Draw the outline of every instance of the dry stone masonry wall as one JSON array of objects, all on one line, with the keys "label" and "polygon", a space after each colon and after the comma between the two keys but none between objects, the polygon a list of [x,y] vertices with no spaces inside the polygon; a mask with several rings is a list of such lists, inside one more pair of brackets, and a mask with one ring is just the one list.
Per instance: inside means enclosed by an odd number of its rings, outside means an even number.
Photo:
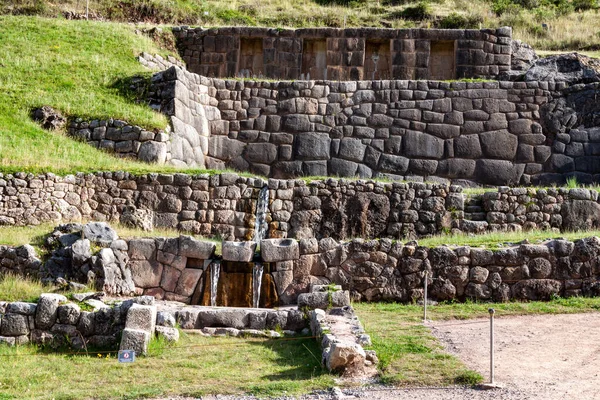
[{"label": "dry stone masonry wall", "polygon": [[191,175],[181,174],[148,174],[138,176],[123,172],[92,173],[61,177],[50,173],[37,176],[30,174],[0,175],[0,225],[37,225],[44,222],[63,222],[87,220],[106,221],[119,221],[147,228],[158,227],[170,228],[211,237],[218,236],[226,240],[251,240],[254,236],[257,200],[263,187],[268,188],[268,238],[313,238],[331,237],[340,240],[358,236],[363,237],[415,238],[447,232],[479,233],[489,231],[528,230],[534,228],[567,231],[600,227],[598,196],[595,190],[556,188],[542,189],[505,187],[471,198],[462,194],[462,188],[454,185],[412,182],[406,183],[385,183],[368,180],[327,179],[314,181],[247,178],[232,173]]},{"label": "dry stone masonry wall", "polygon": [[176,68],[155,75],[151,97],[155,108],[174,116],[175,133],[192,129],[208,132],[206,154],[195,162],[211,168],[229,167],[278,178],[305,176],[350,176],[453,181],[462,185],[479,184],[503,185],[561,183],[570,175],[586,182],[597,181],[600,165],[596,161],[597,128],[585,111],[595,106],[591,96],[595,93],[594,84],[568,88],[565,82],[448,82],[426,81],[359,81],[341,82],[319,81],[277,82],[233,81],[204,78]]},{"label": "dry stone masonry wall", "polygon": [[203,29],[199,28],[175,27],[173,31],[177,40],[178,49],[189,70],[195,73],[210,77],[259,76],[277,79],[320,79],[343,80],[384,79],[443,79],[496,77],[511,69],[512,29],[507,27],[495,29],[470,30],[353,28],[347,29],[321,28],[291,30],[287,29],[232,27]]}]

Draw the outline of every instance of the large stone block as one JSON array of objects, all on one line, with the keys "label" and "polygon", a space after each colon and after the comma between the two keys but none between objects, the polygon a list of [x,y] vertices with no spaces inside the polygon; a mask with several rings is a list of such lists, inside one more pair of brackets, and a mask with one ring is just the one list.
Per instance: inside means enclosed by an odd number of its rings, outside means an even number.
[{"label": "large stone block", "polygon": [[476,162],[476,177],[477,181],[484,184],[499,185],[518,185],[524,169],[524,164],[513,164],[512,162],[504,160],[495,160],[483,159]]},{"label": "large stone block", "polygon": [[336,291],[334,292],[321,292],[303,293],[298,296],[298,308],[319,309],[327,309],[333,307],[342,307],[350,305],[349,291]]},{"label": "large stone block", "polygon": [[149,341],[150,341],[150,333],[146,331],[128,328],[125,328],[123,331],[120,346],[120,350],[131,350],[135,351],[136,356],[143,355],[147,353]]},{"label": "large stone block", "polygon": [[166,160],[167,154],[167,145],[168,144],[154,141],[146,141],[141,144],[138,154],[138,158],[142,161],[150,163],[164,164]]},{"label": "large stone block", "polygon": [[251,262],[254,256],[257,243],[249,241],[242,242],[226,241],[222,242],[222,254],[223,260],[230,261],[247,262]]},{"label": "large stone block", "polygon": [[127,329],[140,330],[153,334],[156,324],[157,307],[153,306],[136,304],[135,303],[128,309],[125,327]]},{"label": "large stone block", "polygon": [[27,335],[29,331],[28,317],[24,315],[19,314],[7,313],[1,319],[0,334],[4,336],[16,336]]},{"label": "large stone block", "polygon": [[46,293],[41,295],[37,306],[35,320],[36,329],[49,330],[56,321],[58,313],[58,308],[60,303],[67,302],[67,298],[65,296],[57,294],[50,294]]},{"label": "large stone block", "polygon": [[480,134],[481,144],[485,157],[508,160],[512,160],[515,158],[518,144],[517,136],[514,135],[505,130],[501,130],[497,131],[487,132]]},{"label": "large stone block", "polygon": [[332,372],[343,373],[348,368],[355,368],[363,365],[366,357],[366,354],[363,348],[359,345],[355,343],[341,342],[334,342],[331,346],[331,350],[327,353],[325,363],[328,370]]},{"label": "large stone block", "polygon": [[111,242],[118,239],[118,235],[116,231],[110,227],[107,223],[101,222],[91,222],[83,226],[83,237],[88,239],[92,242],[99,243],[102,245],[110,245]]},{"label": "large stone block", "polygon": [[157,287],[159,286],[163,268],[162,264],[155,261],[138,260],[129,262],[129,264],[133,281],[136,287],[146,288]]},{"label": "large stone block", "polygon": [[275,262],[293,260],[297,260],[299,257],[299,249],[298,242],[293,239],[266,239],[261,241],[260,246],[261,259],[266,262]]},{"label": "large stone block", "polygon": [[308,132],[301,133],[298,133],[295,138],[294,151],[295,160],[326,160],[330,158],[330,152],[331,140],[328,134]]},{"label": "large stone block", "polygon": [[193,237],[189,236],[180,236],[180,255],[185,257],[205,260],[213,257],[216,248],[216,244],[212,242],[206,241],[202,241],[198,240]]},{"label": "large stone block", "polygon": [[444,141],[441,139],[428,134],[415,131],[408,131],[405,135],[403,140],[404,144],[404,151],[406,156],[410,158],[431,158],[438,159],[443,157],[444,151]]}]

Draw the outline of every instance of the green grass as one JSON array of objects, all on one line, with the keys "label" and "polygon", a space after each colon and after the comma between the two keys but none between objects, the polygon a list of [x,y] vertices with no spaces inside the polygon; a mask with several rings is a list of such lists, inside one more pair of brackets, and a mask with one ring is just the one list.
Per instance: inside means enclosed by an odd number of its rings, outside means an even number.
[{"label": "green grass", "polygon": [[[456,358],[444,352],[439,344],[422,322],[423,311],[422,306],[391,303],[355,303],[354,307],[373,343],[372,347],[376,352],[380,360],[381,378],[384,382],[400,386],[423,385],[432,386],[454,384],[475,384],[483,379],[478,373],[468,369]],[[489,317],[488,308],[495,308],[497,318],[514,315],[600,312],[600,298],[571,297],[573,298],[556,298],[547,302],[537,302],[486,303],[468,301],[464,303],[443,303],[428,307],[428,319],[436,321],[462,320]]]},{"label": "green grass", "polygon": [[528,239],[530,243],[538,243],[555,238],[562,238],[570,240],[575,240],[595,236],[600,236],[600,230],[594,230],[574,232],[564,232],[558,233],[540,230],[533,230],[525,232],[494,232],[477,235],[462,234],[456,235],[438,235],[428,238],[420,239],[417,241],[420,246],[432,247],[444,245],[483,247],[494,249],[510,246]]},{"label": "green grass", "polygon": [[147,106],[138,104],[128,95],[124,94],[119,82],[135,75],[150,75],[135,58],[142,51],[166,54],[149,39],[135,34],[133,25],[25,17],[0,16],[0,88],[0,172],[12,172],[16,171],[70,173],[77,171],[114,170],[127,170],[132,172],[175,171],[173,167],[160,167],[119,159],[69,138],[62,132],[46,132],[29,118],[31,109],[45,104],[53,106],[69,117],[79,116],[87,119],[112,117],[125,120],[149,129],[165,128],[167,124],[166,117],[153,111]]},{"label": "green grass", "polygon": [[0,345],[0,399],[34,398],[81,399],[128,399],[176,395],[197,397],[215,393],[224,394],[248,393],[263,396],[298,394],[333,386],[333,377],[322,370],[318,356],[320,352],[318,345],[313,338],[300,338],[296,340],[274,340],[223,338],[210,338],[183,334],[179,342],[171,346],[159,343],[151,344],[148,357],[138,357],[133,364],[119,364],[114,353],[104,354],[77,355],[46,353],[33,346],[10,348]]},{"label": "green grass", "polygon": [[[429,1],[415,0],[246,0],[227,2],[220,0],[98,0],[90,2],[90,12],[114,21],[141,22],[194,25],[209,27],[238,25],[280,27],[374,27],[397,28],[415,27],[426,28],[471,28],[509,26],[514,26],[514,37],[531,44],[534,48],[549,51],[584,51],[597,55],[600,48],[600,19],[598,15],[598,2],[594,0],[475,0],[433,0]],[[74,0],[51,2],[47,0],[8,0],[0,5],[0,12],[5,13],[59,16],[67,10],[85,14],[85,2]]]},{"label": "green grass", "polygon": [[57,286],[42,283],[40,280],[36,279],[20,277],[9,273],[9,274],[0,275],[0,301],[6,301],[11,302],[15,301],[36,302],[42,293],[58,292],[67,296],[73,293],[94,291],[87,287],[83,290],[71,291],[60,291]]}]

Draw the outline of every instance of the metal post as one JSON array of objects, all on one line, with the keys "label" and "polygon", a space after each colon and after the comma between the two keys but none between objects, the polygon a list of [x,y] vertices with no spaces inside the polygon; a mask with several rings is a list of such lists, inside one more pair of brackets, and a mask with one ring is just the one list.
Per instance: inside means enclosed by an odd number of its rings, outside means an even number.
[{"label": "metal post", "polygon": [[489,308],[488,313],[489,311],[490,317],[490,384],[494,384],[494,317],[495,311],[493,308]]},{"label": "metal post", "polygon": [[428,282],[428,271],[425,271],[424,276],[424,298],[423,302],[424,306],[423,313],[423,321],[426,322],[427,320],[427,310]]}]

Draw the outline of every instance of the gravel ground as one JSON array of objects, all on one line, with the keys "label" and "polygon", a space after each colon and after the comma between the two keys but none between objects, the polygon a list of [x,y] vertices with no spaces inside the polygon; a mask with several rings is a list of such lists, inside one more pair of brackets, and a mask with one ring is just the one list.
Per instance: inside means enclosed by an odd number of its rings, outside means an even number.
[{"label": "gravel ground", "polygon": [[[500,383],[502,389],[482,390],[458,386],[439,388],[412,388],[398,389],[380,386],[372,386],[343,390],[335,389],[299,397],[278,397],[277,400],[309,400],[362,399],[385,400],[390,399],[439,400],[486,400],[490,399],[517,400],[542,399],[546,400],[581,399],[600,399],[598,387],[600,383],[600,313],[587,314],[523,316],[495,318],[495,381]],[[487,379],[489,375],[489,319],[470,321],[430,323],[432,332],[444,345],[447,351],[459,357],[467,366],[478,371]],[[256,400],[253,396],[217,396],[203,396],[201,400]],[[193,400],[189,398],[175,397],[171,400]]]}]

